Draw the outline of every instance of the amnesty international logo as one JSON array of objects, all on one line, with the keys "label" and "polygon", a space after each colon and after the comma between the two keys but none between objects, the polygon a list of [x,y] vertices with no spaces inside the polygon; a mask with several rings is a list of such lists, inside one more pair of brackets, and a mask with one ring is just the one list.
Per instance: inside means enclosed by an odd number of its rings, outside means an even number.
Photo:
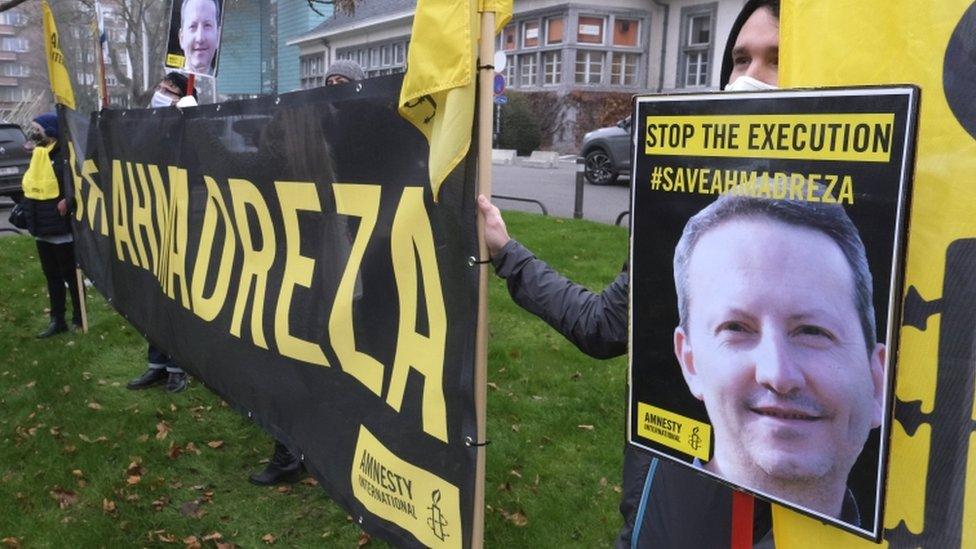
[{"label": "amnesty international logo", "polygon": [[430,512],[426,523],[433,533],[439,540],[443,541],[450,535],[445,532],[445,528],[449,523],[444,516],[439,506],[441,498],[440,490],[434,490],[431,495],[432,504],[426,509]]}]

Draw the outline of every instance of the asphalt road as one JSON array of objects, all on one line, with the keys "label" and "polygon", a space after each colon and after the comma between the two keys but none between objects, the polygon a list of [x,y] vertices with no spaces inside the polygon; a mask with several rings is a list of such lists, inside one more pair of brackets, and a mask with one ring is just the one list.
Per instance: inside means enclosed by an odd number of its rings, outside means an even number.
[{"label": "asphalt road", "polygon": [[[492,192],[495,197],[492,201],[502,210],[514,210],[541,213],[538,205],[515,201],[499,197],[499,195],[534,199],[543,203],[551,216],[571,218],[574,210],[576,182],[575,166],[571,165],[550,169],[495,165],[492,171]],[[613,185],[599,186],[583,183],[583,218],[602,223],[613,224],[621,213],[629,210],[630,191],[627,177],[622,177]],[[620,225],[626,226],[629,220],[625,217]]]},{"label": "asphalt road", "polygon": [[[576,181],[575,166],[562,166],[551,169],[494,165],[492,171],[494,202],[500,209],[541,213],[538,205],[502,198],[497,195],[533,199],[543,202],[551,216],[572,218],[574,208]],[[604,186],[584,185],[583,218],[590,220],[612,225],[621,213],[629,209],[629,183],[627,178],[620,178],[616,184]],[[8,197],[0,197],[0,237],[14,234],[8,220],[9,211],[14,204]],[[629,220],[625,217],[621,224],[625,227]]]}]

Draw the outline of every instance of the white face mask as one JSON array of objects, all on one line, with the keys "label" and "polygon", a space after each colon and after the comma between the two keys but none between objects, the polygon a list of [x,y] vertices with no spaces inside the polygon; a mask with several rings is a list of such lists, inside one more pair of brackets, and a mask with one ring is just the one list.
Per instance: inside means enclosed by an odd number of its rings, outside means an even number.
[{"label": "white face mask", "polygon": [[153,94],[149,108],[161,108],[168,107],[172,106],[174,102],[171,98],[164,94],[158,91]]},{"label": "white face mask", "polygon": [[738,77],[735,81],[726,85],[725,91],[753,91],[774,90],[779,88],[777,86],[768,84],[749,76],[744,75]]}]

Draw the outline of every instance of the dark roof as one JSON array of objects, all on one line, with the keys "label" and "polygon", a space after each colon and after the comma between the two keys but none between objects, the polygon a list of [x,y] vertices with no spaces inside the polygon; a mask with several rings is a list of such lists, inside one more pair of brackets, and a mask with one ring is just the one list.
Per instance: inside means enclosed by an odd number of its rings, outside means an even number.
[{"label": "dark roof", "polygon": [[304,36],[316,35],[326,31],[335,31],[371,19],[409,10],[413,10],[416,6],[416,0],[361,0],[356,4],[354,13],[350,14],[337,12],[331,17],[297,39],[301,40]]}]

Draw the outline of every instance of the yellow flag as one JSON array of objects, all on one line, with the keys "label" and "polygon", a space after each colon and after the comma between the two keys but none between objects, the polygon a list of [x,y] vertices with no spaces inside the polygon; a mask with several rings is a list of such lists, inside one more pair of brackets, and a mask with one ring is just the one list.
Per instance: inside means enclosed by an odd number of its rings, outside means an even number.
[{"label": "yellow flag", "polygon": [[72,109],[75,109],[75,101],[60,45],[59,36],[52,13],[47,0],[42,0],[43,26],[49,78],[56,103],[62,104]]},{"label": "yellow flag", "polygon": [[[415,13],[405,75],[399,101],[399,110],[402,116],[415,125],[427,138],[430,144],[429,173],[435,201],[442,182],[469,151],[475,108],[476,73],[475,64],[479,34],[478,0],[419,0]],[[512,0],[485,0],[483,11],[496,11],[496,31],[511,18]]]},{"label": "yellow flag", "polygon": [[[884,547],[976,547],[976,407],[974,385],[976,365],[976,195],[976,3],[972,0],[940,0],[921,2],[906,0],[790,0],[783,3],[781,15],[780,84],[785,87],[909,83],[921,87],[917,157],[909,223],[904,321],[900,331],[895,392],[895,407],[884,519]],[[777,549],[806,547],[873,548],[880,546],[778,507],[774,509],[774,534]]]}]

